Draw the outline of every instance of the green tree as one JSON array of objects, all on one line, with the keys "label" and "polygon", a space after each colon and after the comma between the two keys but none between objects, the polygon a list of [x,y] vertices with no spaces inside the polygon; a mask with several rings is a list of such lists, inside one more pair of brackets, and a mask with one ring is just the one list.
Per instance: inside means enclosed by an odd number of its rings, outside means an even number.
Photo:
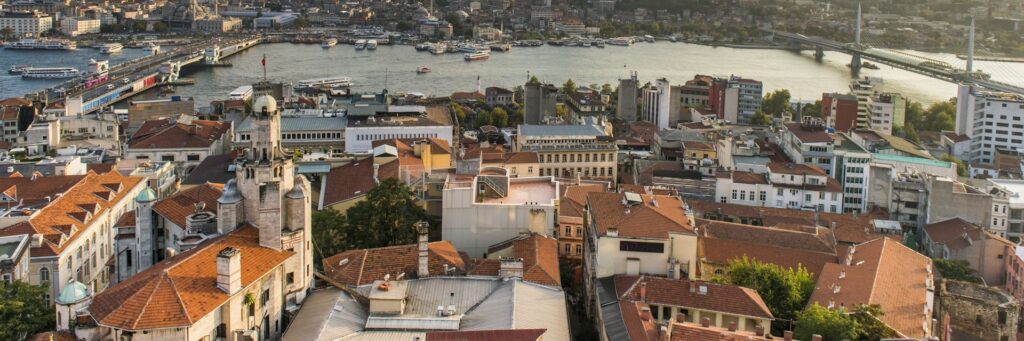
[{"label": "green tree", "polygon": [[476,114],[475,121],[477,127],[485,126],[494,124],[493,119],[491,112],[485,110],[481,110]]},{"label": "green tree", "polygon": [[349,237],[350,231],[344,214],[332,208],[314,211],[312,214],[312,238],[316,246],[314,264],[321,264],[321,259],[355,247],[357,246],[349,244],[350,239]]},{"label": "green tree", "polygon": [[884,338],[895,338],[899,336],[880,319],[884,314],[880,306],[876,304],[869,305],[857,304],[848,316],[855,322],[856,326],[855,330],[858,334],[854,339],[865,341],[879,341]]},{"label": "green tree", "polygon": [[810,117],[822,117],[822,104],[821,100],[817,100],[812,104],[807,104],[801,108],[801,116]]},{"label": "green tree", "polygon": [[941,160],[955,163],[957,166],[957,172],[958,176],[965,177],[967,176],[967,168],[965,163],[961,160],[947,153],[943,155],[940,159]]},{"label": "green tree", "polygon": [[574,81],[570,78],[563,84],[562,89],[563,92],[569,94],[567,93],[572,93],[576,91],[577,87],[577,86]]},{"label": "green tree", "polygon": [[165,24],[161,22],[157,22],[153,24],[153,30],[156,32],[160,33],[164,33],[168,31],[168,26]]},{"label": "green tree", "polygon": [[911,122],[907,122],[902,128],[904,136],[904,138],[915,143],[919,143],[919,138],[917,134],[915,125]]},{"label": "green tree", "polygon": [[352,239],[347,243],[353,247],[370,248],[415,243],[417,234],[413,226],[416,221],[427,220],[427,214],[424,208],[420,206],[413,191],[405,184],[396,179],[392,178],[382,181],[366,194],[366,198],[347,210],[346,215],[349,234]]},{"label": "green tree", "polygon": [[453,101],[449,105],[450,110],[452,111],[457,119],[457,122],[461,125],[465,124],[466,114],[461,105]]},{"label": "green tree", "polygon": [[614,91],[613,87],[608,83],[606,83],[601,86],[601,94],[611,95]]},{"label": "green tree", "polygon": [[773,116],[780,116],[781,114],[789,109],[789,104],[791,97],[789,90],[785,89],[779,89],[764,96],[761,110]]},{"label": "green tree", "polygon": [[[732,260],[723,276],[716,276],[714,281],[751,288],[758,292],[776,319],[785,320],[794,320],[808,300],[814,288],[814,281],[810,273],[802,265],[795,269],[781,267],[777,265],[743,257]],[[773,323],[773,332],[780,333],[787,327],[782,323]]]},{"label": "green tree", "polygon": [[43,300],[43,296],[48,290],[48,285],[32,285],[21,281],[5,282],[0,280],[0,322],[0,339],[7,340],[21,340],[32,334],[53,329],[55,312],[52,307]]},{"label": "green tree", "polygon": [[825,341],[833,341],[854,340],[859,333],[856,322],[837,309],[831,310],[814,303],[805,310],[799,313],[798,317],[794,323],[794,339],[803,340],[811,340],[813,334],[821,335]]},{"label": "green tree", "polygon": [[967,261],[963,260],[935,259],[934,258],[933,263],[940,276],[945,279],[962,281],[974,283],[980,283],[982,282],[975,271]]},{"label": "green tree", "polygon": [[309,21],[303,16],[298,17],[293,24],[295,28],[300,29],[300,30],[305,28],[309,26]]},{"label": "green tree", "polygon": [[769,125],[773,124],[772,117],[766,114],[762,111],[757,111],[751,118],[751,124],[758,125]]},{"label": "green tree", "polygon": [[512,113],[510,117],[510,126],[511,126],[515,127],[524,122],[525,113],[523,108],[521,107],[520,107],[515,109]]},{"label": "green tree", "polygon": [[568,110],[566,106],[564,105],[559,105],[557,106],[556,107],[556,116],[560,118],[561,120],[566,121],[570,118],[570,115]]},{"label": "green tree", "polygon": [[130,26],[133,32],[145,32],[146,30],[146,25],[144,22],[135,20],[137,21],[132,21]]},{"label": "green tree", "polygon": [[1,29],[0,30],[0,36],[2,36],[3,40],[7,41],[11,40],[14,36],[14,32],[13,28],[9,27],[5,27]]},{"label": "green tree", "polygon": [[492,120],[494,125],[498,127],[506,127],[509,122],[509,115],[506,110],[500,107],[495,107],[491,112]]}]

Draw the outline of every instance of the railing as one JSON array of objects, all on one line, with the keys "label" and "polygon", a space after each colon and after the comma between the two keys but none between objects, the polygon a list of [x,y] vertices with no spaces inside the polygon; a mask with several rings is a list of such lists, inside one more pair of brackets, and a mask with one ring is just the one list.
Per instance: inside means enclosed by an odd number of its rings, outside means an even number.
[{"label": "railing", "polygon": [[507,192],[507,188],[503,186],[499,186],[499,184],[495,182],[492,178],[485,176],[481,176],[477,178],[479,178],[486,184],[492,188],[499,196],[503,197],[507,197],[508,193]]}]

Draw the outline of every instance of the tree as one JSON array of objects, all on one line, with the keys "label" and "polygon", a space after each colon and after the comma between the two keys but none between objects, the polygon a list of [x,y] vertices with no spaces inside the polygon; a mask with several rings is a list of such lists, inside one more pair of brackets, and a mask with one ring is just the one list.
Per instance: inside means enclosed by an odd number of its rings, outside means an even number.
[{"label": "tree", "polygon": [[32,334],[53,329],[55,312],[52,307],[43,300],[43,296],[48,292],[48,284],[40,285],[32,285],[21,281],[5,282],[0,280],[0,339],[7,340],[21,340]]},{"label": "tree", "polygon": [[521,106],[513,111],[510,117],[510,126],[517,126],[524,123],[524,120],[525,114],[524,110]]},{"label": "tree", "polygon": [[144,22],[140,21],[132,21],[131,23],[131,27],[132,31],[137,32],[142,32],[146,31],[146,25]]},{"label": "tree", "polygon": [[975,271],[967,261],[963,260],[934,259],[933,262],[940,276],[945,279],[962,281],[974,283],[980,283],[982,282]]},{"label": "tree", "polygon": [[461,105],[453,101],[449,105],[450,110],[452,111],[457,119],[457,122],[461,125],[465,124],[466,114]]},{"label": "tree", "polygon": [[500,107],[497,107],[492,110],[491,114],[491,118],[495,126],[499,127],[506,127],[509,122],[509,115],[506,110]]},{"label": "tree", "polygon": [[305,17],[301,16],[300,17],[296,19],[294,23],[294,27],[301,30],[309,26],[309,22]]},{"label": "tree", "polygon": [[568,120],[570,115],[568,110],[565,105],[557,105],[556,108],[556,116],[562,120],[562,121],[566,121]]},{"label": "tree", "polygon": [[751,118],[751,124],[758,125],[769,125],[773,124],[772,117],[768,116],[762,111],[757,111]]},{"label": "tree", "polygon": [[161,22],[155,22],[153,26],[153,30],[156,32],[160,33],[164,33],[168,31],[168,29],[167,25]]},{"label": "tree", "polygon": [[915,143],[919,143],[919,138],[916,131],[915,125],[911,122],[907,122],[903,128],[904,138]]},{"label": "tree", "polygon": [[941,160],[954,163],[957,165],[957,172],[958,176],[965,177],[967,176],[967,169],[965,163],[961,160],[947,153],[943,155],[940,159]]},{"label": "tree", "polygon": [[[799,312],[806,304],[814,288],[815,283],[810,273],[802,265],[795,269],[789,268],[783,268],[777,265],[743,257],[731,261],[724,275],[716,276],[714,281],[751,288],[758,292],[776,319],[785,320],[792,320],[796,318]],[[784,323],[773,323],[773,331],[779,333],[786,329]]]},{"label": "tree", "polygon": [[858,334],[855,338],[856,340],[875,341],[879,341],[884,338],[895,338],[899,336],[880,319],[884,314],[880,306],[876,304],[869,305],[857,304],[848,316],[854,321],[856,326],[855,330]]},{"label": "tree", "polygon": [[837,309],[831,310],[814,303],[805,310],[800,313],[794,324],[793,332],[794,339],[805,340],[811,340],[814,334],[821,335],[825,341],[833,341],[852,340],[860,333],[856,328],[856,322],[848,317]]},{"label": "tree", "polygon": [[411,30],[415,27],[411,22],[405,21],[401,21],[396,24],[396,30],[400,32],[410,31]]},{"label": "tree", "polygon": [[346,216],[340,212],[331,208],[314,211],[312,214],[312,238],[316,245],[314,264],[321,264],[321,259],[355,247],[349,244],[349,237],[350,231],[347,224]]},{"label": "tree", "polygon": [[606,83],[601,86],[601,93],[604,94],[609,95],[613,93],[614,91],[613,87],[608,83]]},{"label": "tree", "polygon": [[577,87],[574,81],[570,78],[564,83],[562,87],[562,91],[567,94],[569,93],[573,93],[576,91]]},{"label": "tree", "polygon": [[801,116],[810,117],[822,117],[822,104],[821,100],[817,100],[812,104],[808,104],[801,108]]},{"label": "tree", "polygon": [[347,210],[346,215],[350,239],[347,243],[353,247],[364,248],[370,248],[415,243],[418,235],[413,226],[415,222],[428,219],[425,209],[418,204],[414,192],[405,184],[396,179],[392,178],[383,181],[367,193],[366,198]]},{"label": "tree", "polygon": [[786,89],[780,89],[766,95],[763,100],[761,110],[773,116],[780,116],[781,114],[789,109],[789,104],[791,96],[789,91]]},{"label": "tree", "polygon": [[4,41],[8,41],[12,39],[14,36],[14,30],[10,27],[5,27],[1,29],[0,30],[0,36],[2,36]]},{"label": "tree", "polygon": [[492,114],[485,110],[480,110],[476,115],[475,122],[478,127],[489,125],[494,125],[493,121]]}]

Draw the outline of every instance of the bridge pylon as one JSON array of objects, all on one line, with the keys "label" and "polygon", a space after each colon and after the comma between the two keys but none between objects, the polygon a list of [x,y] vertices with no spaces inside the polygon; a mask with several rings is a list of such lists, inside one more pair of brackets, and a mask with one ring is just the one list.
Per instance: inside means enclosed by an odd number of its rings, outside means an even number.
[{"label": "bridge pylon", "polygon": [[860,53],[852,53],[852,59],[850,64],[850,68],[855,71],[859,71],[861,68],[862,64],[861,57]]},{"label": "bridge pylon", "polygon": [[814,56],[816,61],[822,61],[825,55],[824,52],[824,48],[821,46],[815,46],[815,51]]}]

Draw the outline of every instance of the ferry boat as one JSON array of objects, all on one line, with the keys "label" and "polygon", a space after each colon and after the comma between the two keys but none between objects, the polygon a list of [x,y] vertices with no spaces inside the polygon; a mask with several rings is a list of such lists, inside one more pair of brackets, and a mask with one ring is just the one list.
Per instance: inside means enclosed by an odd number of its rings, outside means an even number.
[{"label": "ferry boat", "polygon": [[429,67],[423,66],[419,66],[416,71],[418,74],[422,74],[429,73],[432,71]]},{"label": "ferry boat", "polygon": [[110,43],[108,44],[103,44],[99,46],[100,50],[101,53],[106,54],[112,54],[120,52],[123,50],[123,45],[118,43]]},{"label": "ferry boat", "polygon": [[28,64],[23,64],[21,65],[13,65],[9,70],[9,74],[15,75],[19,75],[23,73],[25,69],[31,68],[32,66]]},{"label": "ferry boat", "polygon": [[490,52],[486,51],[479,51],[481,52],[468,53],[464,54],[464,59],[467,61],[484,60],[489,59],[490,55]]},{"label": "ferry boat", "polygon": [[366,48],[367,46],[367,41],[364,39],[360,39],[355,42],[355,49],[358,50],[362,50]]},{"label": "ferry boat", "polygon": [[511,47],[511,45],[506,43],[497,43],[499,44],[494,44],[490,45],[490,47],[491,51],[506,52],[510,51]]},{"label": "ferry boat", "polygon": [[323,40],[322,39],[321,46],[324,48],[330,48],[334,46],[338,43],[337,39],[333,38],[328,38]]},{"label": "ferry boat", "polygon": [[378,46],[378,44],[377,40],[376,40],[370,39],[372,40],[368,40],[366,44],[366,49],[371,50],[376,50]]},{"label": "ferry boat", "polygon": [[36,68],[30,67],[24,69],[21,75],[24,78],[46,79],[49,78],[72,78],[79,75],[79,70],[71,67],[52,67]]},{"label": "ferry boat", "polygon": [[296,83],[295,88],[298,89],[303,89],[319,87],[333,88],[346,87],[350,87],[352,84],[350,77],[336,76],[334,77],[330,77],[313,79],[301,80]]},{"label": "ferry boat", "polygon": [[618,37],[620,38],[613,38],[608,40],[607,43],[608,45],[623,46],[629,46],[635,42],[632,38],[622,37]]},{"label": "ferry boat", "polygon": [[75,50],[77,47],[76,43],[72,41],[62,40],[52,40],[44,39],[40,40],[32,39],[25,39],[15,42],[10,42],[4,45],[5,48],[12,49],[34,49],[57,50]]},{"label": "ferry boat", "polygon": [[436,43],[438,44],[433,44],[429,47],[429,51],[433,54],[437,55],[446,53],[447,51],[447,44],[443,43]]},{"label": "ferry boat", "polygon": [[422,43],[415,45],[416,52],[417,51],[427,51],[430,49],[431,45],[428,43]]}]

